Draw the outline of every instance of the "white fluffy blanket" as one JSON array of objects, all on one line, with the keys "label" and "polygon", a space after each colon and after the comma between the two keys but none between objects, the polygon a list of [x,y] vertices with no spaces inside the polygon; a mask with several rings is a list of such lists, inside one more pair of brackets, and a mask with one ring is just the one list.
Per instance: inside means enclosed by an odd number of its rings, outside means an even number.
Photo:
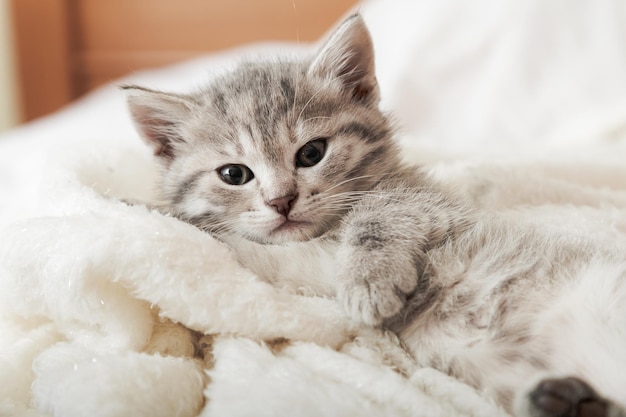
[{"label": "white fluffy blanket", "polygon": [[[120,92],[110,85],[60,113],[10,132],[0,138],[0,416],[379,416],[501,416],[506,414],[470,388],[432,369],[417,369],[390,334],[354,327],[333,300],[281,293],[236,264],[228,249],[195,228],[142,207],[123,204],[121,198],[151,200],[155,173],[150,153],[133,132]],[[366,2],[362,7],[375,39],[384,105],[396,114],[408,160],[431,165],[434,175],[488,209],[498,211],[516,221],[540,222],[548,231],[590,234],[612,245],[626,237],[626,9],[619,0],[492,2],[383,0]],[[214,69],[230,65],[239,54],[293,51],[295,45],[260,45],[133,76],[127,81],[161,89],[187,90],[201,84]],[[208,335],[194,345],[191,331]],[[198,350],[206,353],[204,361],[193,357]]]}]

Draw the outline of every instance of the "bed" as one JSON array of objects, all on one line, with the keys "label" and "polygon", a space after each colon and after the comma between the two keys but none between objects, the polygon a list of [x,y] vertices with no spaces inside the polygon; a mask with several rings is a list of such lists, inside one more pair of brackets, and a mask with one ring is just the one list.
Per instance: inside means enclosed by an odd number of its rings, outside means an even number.
[{"label": "bed", "polygon": [[[0,415],[15,416],[376,416],[507,416],[479,392],[435,370],[416,368],[392,333],[354,326],[334,300],[281,292],[238,265],[229,249],[195,228],[142,206],[124,204],[123,199],[153,200],[155,168],[151,153],[134,132],[118,84],[134,83],[163,90],[189,91],[243,56],[307,53],[307,42],[264,42],[210,53],[164,67],[140,71],[104,85],[64,109],[0,136]],[[620,0],[569,2],[501,2],[446,0],[369,0],[359,5],[374,38],[383,107],[394,114],[405,159],[425,166],[446,185],[464,194],[478,205],[518,221],[538,224],[547,231],[591,235],[612,245],[626,244],[626,9]]]}]

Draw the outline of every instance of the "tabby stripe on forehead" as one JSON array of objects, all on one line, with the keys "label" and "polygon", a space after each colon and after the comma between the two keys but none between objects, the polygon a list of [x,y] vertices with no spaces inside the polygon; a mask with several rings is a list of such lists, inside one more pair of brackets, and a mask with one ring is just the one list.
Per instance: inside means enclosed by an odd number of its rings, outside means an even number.
[{"label": "tabby stripe on forehead", "polygon": [[225,95],[223,92],[219,92],[213,96],[213,104],[216,109],[223,115],[226,114],[227,110],[226,100]]},{"label": "tabby stripe on forehead", "polygon": [[388,130],[384,129],[379,129],[370,127],[358,122],[351,122],[347,124],[340,127],[336,134],[342,135],[357,136],[363,139],[369,143],[374,143],[384,138],[389,134]]},{"label": "tabby stripe on forehead", "polygon": [[202,170],[194,173],[187,177],[178,187],[175,194],[173,199],[173,203],[181,203],[185,197],[189,194],[196,185],[200,178],[209,172]]},{"label": "tabby stripe on forehead", "polygon": [[290,103],[294,102],[295,96],[295,90],[291,83],[289,79],[285,78],[282,78],[280,82],[281,89],[284,100],[285,99]]}]

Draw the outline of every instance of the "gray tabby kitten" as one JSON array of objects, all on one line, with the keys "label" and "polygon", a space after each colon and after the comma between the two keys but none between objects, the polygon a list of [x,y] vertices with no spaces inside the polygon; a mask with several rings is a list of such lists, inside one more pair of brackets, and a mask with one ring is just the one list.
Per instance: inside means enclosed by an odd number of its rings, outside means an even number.
[{"label": "gray tabby kitten", "polygon": [[470,207],[447,193],[419,169],[402,166],[389,120],[378,108],[379,98],[371,39],[360,15],[346,19],[312,59],[245,63],[196,94],[180,95],[127,86],[129,106],[139,132],[154,148],[162,167],[162,194],[164,207],[179,218],[209,232],[234,248],[243,264],[276,285],[320,295],[336,296],[354,319],[373,326],[383,325],[397,333],[419,365],[437,368],[481,390],[519,416],[626,416],[619,404],[626,405],[626,267],[623,256],[570,236],[544,236],[540,231],[511,224]]}]

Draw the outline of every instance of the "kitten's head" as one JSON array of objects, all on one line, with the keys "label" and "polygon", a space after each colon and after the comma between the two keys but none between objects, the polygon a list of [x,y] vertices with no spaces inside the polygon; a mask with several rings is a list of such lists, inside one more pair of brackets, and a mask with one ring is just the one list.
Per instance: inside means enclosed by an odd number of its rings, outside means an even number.
[{"label": "kitten's head", "polygon": [[154,146],[156,155],[163,167],[162,194],[165,203],[178,217],[214,234],[234,234],[260,243],[281,243],[307,240],[321,235],[338,224],[352,201],[396,167],[398,159],[388,120],[378,109],[379,94],[374,72],[374,59],[370,36],[360,16],[356,15],[344,21],[311,60],[253,62],[242,64],[234,71],[216,79],[198,94],[184,95],[158,92],[136,87],[126,87],[131,114],[142,137]]}]

